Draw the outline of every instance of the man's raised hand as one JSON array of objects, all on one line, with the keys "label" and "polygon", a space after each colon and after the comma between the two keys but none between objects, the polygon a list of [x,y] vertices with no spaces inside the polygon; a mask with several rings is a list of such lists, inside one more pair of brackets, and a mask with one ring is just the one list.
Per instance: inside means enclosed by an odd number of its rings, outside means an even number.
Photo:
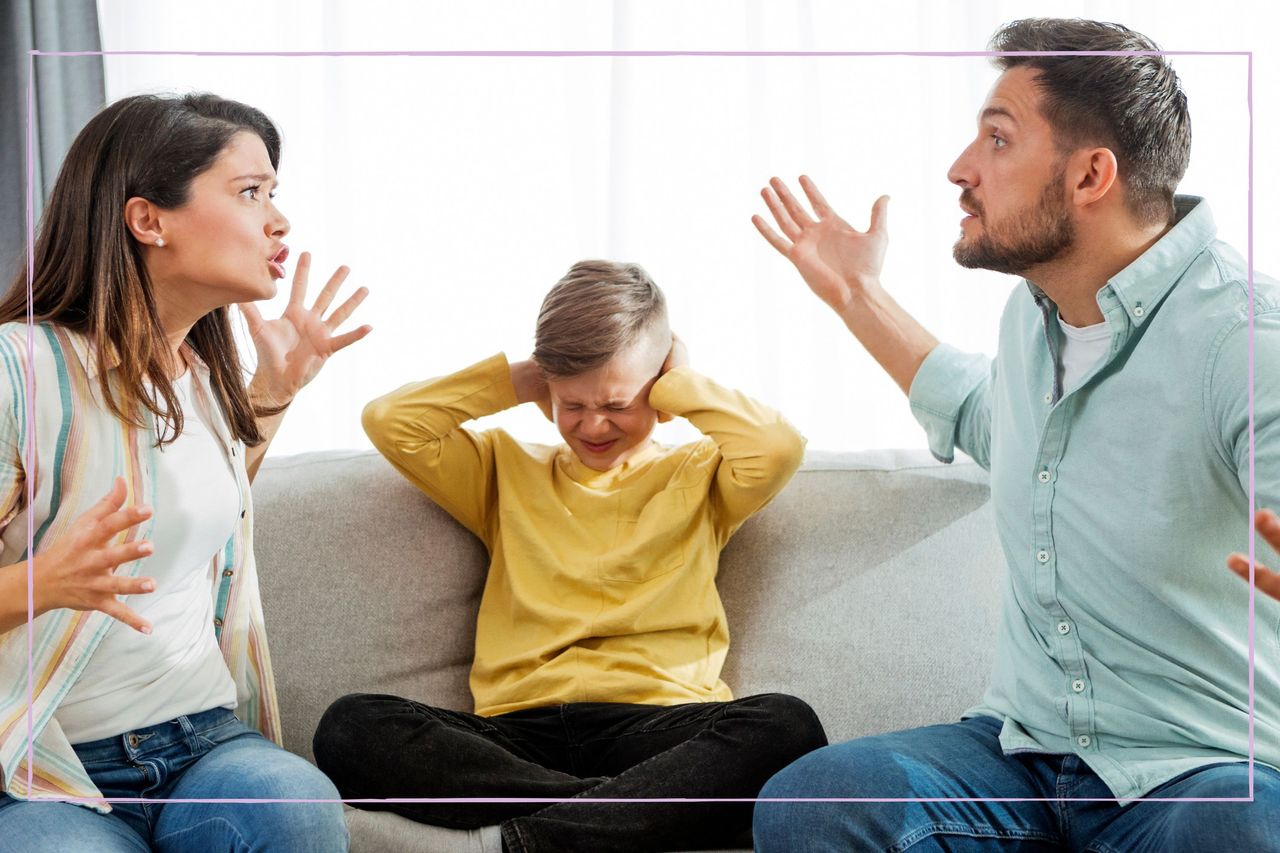
[{"label": "man's raised hand", "polygon": [[854,300],[867,288],[879,285],[879,277],[888,243],[887,224],[888,195],[878,198],[872,208],[870,224],[866,231],[858,231],[834,212],[811,179],[802,175],[799,181],[813,209],[813,216],[793,197],[783,181],[775,177],[761,193],[780,231],[781,236],[759,215],[752,216],[752,221],[765,239],[780,253],[793,263],[813,292],[842,316]]}]

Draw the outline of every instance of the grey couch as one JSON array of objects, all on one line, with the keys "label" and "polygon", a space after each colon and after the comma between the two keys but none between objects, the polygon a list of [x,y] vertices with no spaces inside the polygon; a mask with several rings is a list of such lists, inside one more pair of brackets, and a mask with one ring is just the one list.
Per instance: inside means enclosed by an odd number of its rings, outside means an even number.
[{"label": "grey couch", "polygon": [[[719,581],[733,639],[723,677],[738,696],[774,690],[798,695],[816,709],[832,741],[951,719],[980,697],[987,679],[1004,561],[994,534],[986,475],[971,462],[940,466],[923,451],[880,451],[854,454],[813,454],[781,495],[741,529],[723,553]],[[482,545],[372,452],[329,452],[269,459],[255,481],[257,559],[287,748],[311,760],[311,734],[328,703],[348,692],[388,692],[445,707],[471,710],[468,680],[477,610],[487,561]],[[348,810],[353,852],[498,850],[493,831],[463,832],[419,825],[390,813]]]}]

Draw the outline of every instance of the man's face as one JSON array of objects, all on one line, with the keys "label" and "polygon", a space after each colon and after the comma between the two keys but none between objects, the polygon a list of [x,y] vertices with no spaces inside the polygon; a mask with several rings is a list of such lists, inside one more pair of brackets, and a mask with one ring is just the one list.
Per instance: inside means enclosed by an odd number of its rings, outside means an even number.
[{"label": "man's face", "polygon": [[581,461],[588,467],[598,471],[607,471],[621,464],[646,447],[659,415],[649,404],[648,395],[662,365],[662,357],[655,348],[642,344],[620,353],[604,365],[588,373],[565,379],[547,381],[554,421],[562,437]]},{"label": "man's face", "polygon": [[1041,95],[1034,82],[1036,70],[1017,66],[1003,73],[989,94],[978,117],[978,134],[949,170],[948,178],[963,189],[959,204],[968,215],[960,221],[962,232],[953,249],[954,259],[963,266],[1025,275],[1030,269],[1061,257],[1075,242],[1075,226],[1066,200],[1065,157],[1055,147],[1052,128],[1039,110]]}]

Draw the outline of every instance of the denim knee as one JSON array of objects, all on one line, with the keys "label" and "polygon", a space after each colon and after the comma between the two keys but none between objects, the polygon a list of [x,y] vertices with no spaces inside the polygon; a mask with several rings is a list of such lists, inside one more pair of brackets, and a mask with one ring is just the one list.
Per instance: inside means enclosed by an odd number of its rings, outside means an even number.
[{"label": "denim knee", "polygon": [[864,796],[895,796],[894,791],[866,791],[867,784],[874,785],[858,767],[868,762],[863,760],[870,744],[854,741],[816,749],[804,755],[772,777],[761,790],[754,814],[753,830],[757,850],[783,853],[828,851],[844,853],[851,849],[871,849],[860,845],[865,840],[859,827],[868,822],[873,815],[866,804],[830,802],[777,802],[775,800],[855,797]]},{"label": "denim knee", "polygon": [[[349,839],[343,806],[338,800],[341,796],[332,781],[321,771],[301,757],[280,750],[272,764],[274,768],[263,775],[269,780],[269,796],[287,800],[329,800],[334,802],[284,803],[270,804],[273,810],[254,817],[254,822],[268,826],[260,837],[267,840],[264,850],[315,853],[322,851],[346,851]],[[262,809],[261,805],[253,804],[247,808]]]},{"label": "denim knee", "polygon": [[[349,838],[343,808],[334,784],[319,770],[303,758],[272,745],[240,745],[235,755],[226,750],[226,744],[209,755],[220,764],[205,769],[205,779],[183,777],[189,787],[175,790],[176,801],[167,807],[157,822],[152,844],[160,852],[225,848],[228,840],[268,853],[342,853],[348,849]],[[226,793],[226,777],[235,775],[236,799],[276,800],[280,802],[224,803],[215,801]],[[214,803],[180,802],[187,797],[196,798],[215,795]]]},{"label": "denim knee", "polygon": [[19,801],[0,791],[0,853],[62,853],[66,851],[92,850],[96,853],[148,853],[148,843],[116,815],[99,813],[83,806],[68,803]]},{"label": "denim knee", "polygon": [[[1254,802],[1184,803],[1160,803],[1160,807],[1169,811],[1162,842],[1170,849],[1202,850],[1221,849],[1222,840],[1230,838],[1233,849],[1255,851],[1280,851],[1280,772],[1255,764]],[[1248,765],[1238,763],[1211,767],[1198,772],[1193,786],[1179,790],[1178,796],[1199,799],[1236,798],[1248,795]]]}]

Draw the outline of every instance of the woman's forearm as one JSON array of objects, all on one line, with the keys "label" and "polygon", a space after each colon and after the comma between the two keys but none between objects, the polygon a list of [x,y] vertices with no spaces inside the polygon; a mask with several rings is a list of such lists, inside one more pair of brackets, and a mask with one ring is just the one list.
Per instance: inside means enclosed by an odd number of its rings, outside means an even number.
[{"label": "woman's forearm", "polygon": [[246,470],[249,481],[252,482],[264,458],[268,448],[282,421],[287,409],[276,414],[257,418],[257,424],[262,441],[257,445],[245,448],[245,458]]},{"label": "woman's forearm", "polygon": [[[28,621],[27,561],[0,567],[0,635],[5,634]],[[40,587],[36,584],[34,599],[34,616],[39,616],[49,609],[42,600]]]}]

